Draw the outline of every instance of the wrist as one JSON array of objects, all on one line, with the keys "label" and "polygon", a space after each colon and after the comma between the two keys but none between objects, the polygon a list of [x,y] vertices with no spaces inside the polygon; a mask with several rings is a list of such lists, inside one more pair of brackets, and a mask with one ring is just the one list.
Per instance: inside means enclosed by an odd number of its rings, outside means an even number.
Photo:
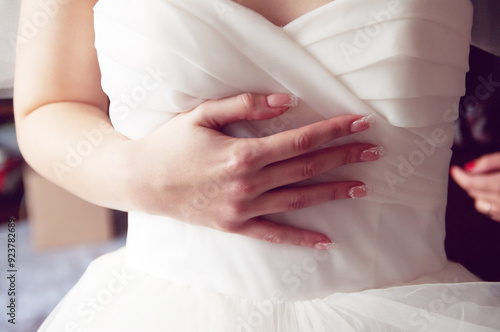
[{"label": "wrist", "polygon": [[144,191],[148,180],[149,172],[147,169],[143,155],[144,148],[142,144],[143,139],[136,139],[132,140],[128,139],[123,141],[117,146],[118,152],[114,161],[116,169],[119,169],[118,175],[120,184],[120,189],[116,192],[118,196],[117,199],[124,208],[125,211],[142,211],[147,210],[144,200],[147,199]]}]

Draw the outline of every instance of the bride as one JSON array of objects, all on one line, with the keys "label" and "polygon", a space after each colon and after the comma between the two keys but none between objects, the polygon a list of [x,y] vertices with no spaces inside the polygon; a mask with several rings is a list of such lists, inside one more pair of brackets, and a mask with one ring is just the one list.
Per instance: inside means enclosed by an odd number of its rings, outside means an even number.
[{"label": "bride", "polygon": [[[472,20],[472,5],[469,0],[242,0],[100,0],[50,2],[53,15],[31,40],[19,39],[15,95],[16,118],[20,147],[28,163],[43,175],[72,192],[96,204],[129,212],[129,228],[126,247],[97,259],[42,325],[40,331],[492,331],[500,329],[500,285],[483,282],[459,265],[447,261],[443,243],[448,165],[458,101],[464,90]],[[35,18],[41,7],[34,1],[24,1],[22,15]]]}]

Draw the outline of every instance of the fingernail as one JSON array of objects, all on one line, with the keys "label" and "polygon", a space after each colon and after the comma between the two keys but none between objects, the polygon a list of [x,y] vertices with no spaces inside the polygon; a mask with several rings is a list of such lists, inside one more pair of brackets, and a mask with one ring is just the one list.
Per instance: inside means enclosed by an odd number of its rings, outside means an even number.
[{"label": "fingernail", "polygon": [[375,161],[379,159],[385,155],[386,153],[385,149],[382,145],[377,147],[373,147],[365,150],[361,153],[360,158],[361,161]]},{"label": "fingernail", "polygon": [[357,186],[350,188],[348,194],[352,199],[361,198],[366,196],[370,193],[372,192],[372,187],[368,185],[363,185],[361,186]]},{"label": "fingernail", "polygon": [[464,168],[467,172],[471,172],[474,171],[474,170],[476,166],[476,161],[472,161],[467,163],[466,163]]},{"label": "fingernail", "polygon": [[328,242],[319,242],[321,243],[317,243],[313,246],[317,249],[322,250],[331,250],[335,248],[336,248],[336,244],[331,242],[327,243]]},{"label": "fingernail", "polygon": [[369,115],[355,121],[351,124],[351,132],[355,133],[363,131],[367,129],[376,122],[375,117],[374,115]]},{"label": "fingernail", "polygon": [[286,104],[283,106],[290,107],[296,107],[298,104],[298,97],[292,94],[291,94],[289,95],[288,95],[290,99],[290,101]]},{"label": "fingernail", "polygon": [[291,95],[282,93],[280,94],[274,94],[267,96],[267,102],[270,107],[294,107],[298,105],[298,97],[294,95]]}]

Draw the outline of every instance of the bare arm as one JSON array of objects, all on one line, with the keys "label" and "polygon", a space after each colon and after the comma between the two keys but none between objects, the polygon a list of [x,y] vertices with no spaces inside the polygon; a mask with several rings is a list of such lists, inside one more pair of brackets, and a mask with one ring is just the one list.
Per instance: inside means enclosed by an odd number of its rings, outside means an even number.
[{"label": "bare arm", "polygon": [[[18,139],[21,150],[28,163],[41,174],[70,191],[94,203],[122,210],[128,207],[122,198],[114,194],[126,180],[123,173],[119,173],[122,155],[121,150],[126,142],[126,138],[111,129],[107,114],[108,100],[100,86],[100,75],[94,43],[93,22],[93,10],[95,0],[75,0],[59,6],[46,25],[39,28],[36,34],[27,38],[20,32],[17,51],[15,89],[15,113]],[[29,21],[38,13],[44,13],[36,0],[25,0],[22,5],[21,16]],[[100,143],[89,147],[85,142],[89,133],[95,133],[97,129],[105,136]],[[85,151],[80,160],[71,151],[79,150]]]},{"label": "bare arm", "polygon": [[[100,74],[94,45],[92,1],[72,1],[60,6],[59,11],[37,35],[19,46],[15,90],[15,109],[19,143],[23,154],[30,165],[44,176],[79,196],[96,204],[127,211],[134,210],[174,217],[191,223],[272,242],[327,249],[330,239],[323,234],[277,224],[264,219],[265,214],[295,210],[332,200],[365,196],[367,192],[360,181],[346,181],[295,188],[287,186],[344,164],[378,159],[381,155],[369,144],[354,144],[315,151],[319,146],[337,138],[368,129],[370,124],[359,116],[351,115],[334,118],[264,138],[246,139],[232,138],[219,132],[224,125],[242,120],[260,120],[273,118],[288,110],[289,96],[281,94],[266,96],[247,94],[206,102],[190,111],[177,116],[146,137],[136,140],[129,140],[111,128],[107,112],[107,98],[100,86]],[[39,9],[35,0],[24,0],[22,16],[30,17]],[[198,193],[204,193],[211,184],[217,185],[217,191],[204,194],[205,204],[197,204]]]}]

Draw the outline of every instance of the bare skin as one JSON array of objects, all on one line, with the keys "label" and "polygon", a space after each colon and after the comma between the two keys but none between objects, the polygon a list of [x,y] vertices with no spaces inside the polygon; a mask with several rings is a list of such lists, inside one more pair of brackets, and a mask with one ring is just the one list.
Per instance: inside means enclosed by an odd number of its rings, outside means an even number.
[{"label": "bare skin", "polygon": [[466,165],[466,170],[457,166],[452,166],[451,173],[454,179],[475,201],[475,207],[479,212],[488,215],[492,220],[500,221],[500,153],[494,153],[485,155]]},{"label": "bare skin", "polygon": [[[360,116],[350,115],[338,117],[263,138],[243,139],[226,136],[219,131],[224,125],[242,120],[257,120],[273,118],[287,111],[290,97],[281,93],[268,96],[248,94],[204,102],[193,110],[177,116],[146,137],[131,141],[110,127],[107,98],[100,86],[100,73],[94,46],[93,13],[94,0],[81,0],[61,5],[57,14],[32,39],[20,43],[18,50],[15,96],[15,113],[19,144],[25,159],[38,172],[73,193],[98,205],[126,211],[134,210],[177,218],[195,224],[271,242],[327,249],[331,240],[323,234],[266,221],[262,216],[269,213],[290,211],[336,199],[350,198],[350,189],[364,185],[358,181],[347,181],[296,188],[290,185],[347,163],[361,162],[362,153],[373,146],[369,144],[354,144],[332,148],[316,150],[320,145],[342,136],[369,129],[368,123],[358,121]],[[78,145],[89,132],[101,131],[102,137],[82,161],[61,176],[53,166],[68,164],[68,150]],[[329,1],[297,1],[288,1],[283,12],[260,12],[279,25]],[[216,181],[221,190],[202,211],[192,208],[193,194],[212,181]],[[21,16],[31,17],[39,8],[36,0],[24,0]],[[261,0],[257,1],[243,1],[244,5],[261,7],[265,3],[278,7],[284,4],[284,0]],[[169,146],[164,143],[173,141],[170,137],[176,137],[176,144]],[[369,160],[375,160],[379,157],[372,154]]]},{"label": "bare skin", "polygon": [[332,1],[333,0],[236,0],[234,1],[259,13],[275,25],[280,26],[284,26],[299,17]]}]

